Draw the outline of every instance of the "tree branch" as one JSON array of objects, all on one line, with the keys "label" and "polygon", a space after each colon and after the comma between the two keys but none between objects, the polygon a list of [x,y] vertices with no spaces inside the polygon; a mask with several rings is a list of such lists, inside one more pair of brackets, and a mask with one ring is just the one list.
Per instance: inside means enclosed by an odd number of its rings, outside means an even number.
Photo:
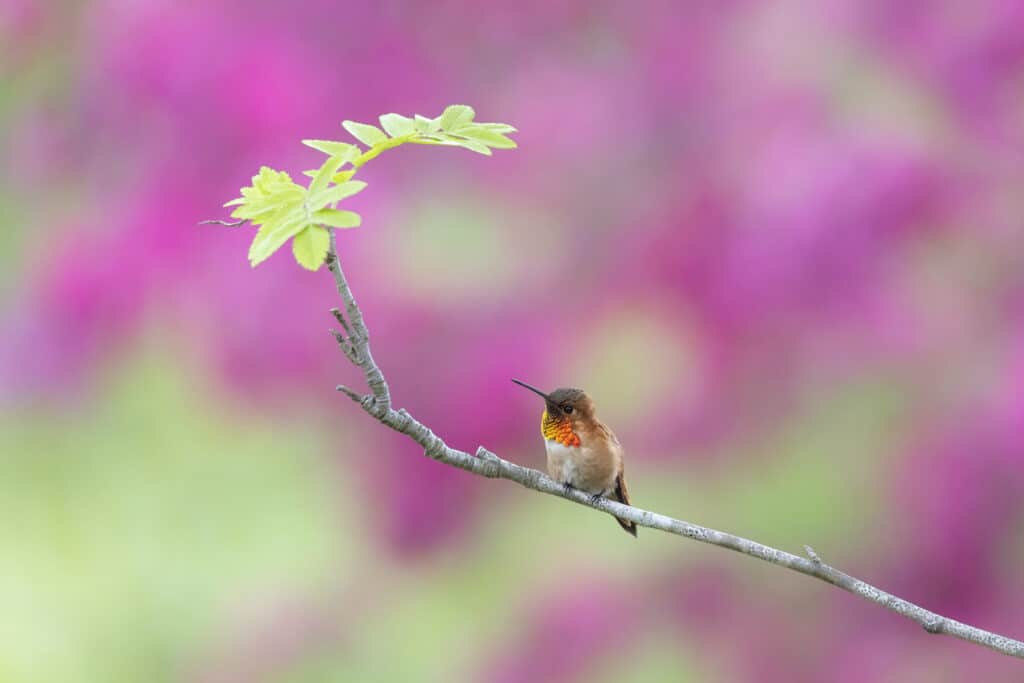
[{"label": "tree branch", "polygon": [[345,330],[344,334],[332,331],[348,358],[363,372],[372,394],[365,395],[341,385],[336,388],[357,403],[369,414],[390,428],[408,436],[423,448],[425,455],[440,462],[486,477],[514,481],[527,488],[563,498],[638,524],[738,552],[821,580],[890,610],[918,624],[929,633],[949,635],[1018,658],[1024,658],[1024,642],[986,631],[940,615],[888,593],[825,564],[809,546],[804,546],[807,558],[795,555],[737,536],[603,498],[596,499],[578,489],[568,489],[540,471],[520,466],[505,460],[481,446],[474,455],[450,447],[427,427],[403,409],[393,410],[387,381],[370,353],[368,329],[338,261],[335,234],[331,229],[327,262],[344,305],[347,319],[336,309],[331,311]]}]

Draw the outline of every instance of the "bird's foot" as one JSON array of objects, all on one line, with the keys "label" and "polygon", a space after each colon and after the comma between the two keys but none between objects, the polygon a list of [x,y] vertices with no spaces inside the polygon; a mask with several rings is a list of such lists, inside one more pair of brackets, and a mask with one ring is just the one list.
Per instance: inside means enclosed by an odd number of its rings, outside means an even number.
[{"label": "bird's foot", "polygon": [[567,482],[565,482],[564,484],[563,482],[563,487],[566,493],[569,493],[575,489],[575,488],[571,483]]},{"label": "bird's foot", "polygon": [[596,505],[604,497],[602,493],[595,493],[590,496],[590,504]]}]

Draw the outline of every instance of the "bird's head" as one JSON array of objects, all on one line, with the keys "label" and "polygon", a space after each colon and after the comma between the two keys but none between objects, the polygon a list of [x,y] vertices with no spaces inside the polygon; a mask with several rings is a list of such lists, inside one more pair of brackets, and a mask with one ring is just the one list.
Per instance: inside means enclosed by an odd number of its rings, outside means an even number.
[{"label": "bird's head", "polygon": [[567,445],[579,445],[579,434],[595,417],[595,407],[593,401],[583,390],[575,388],[557,388],[548,394],[526,383],[513,379],[513,382],[541,396],[545,402],[545,409],[542,415],[541,431],[545,439],[551,439]]}]

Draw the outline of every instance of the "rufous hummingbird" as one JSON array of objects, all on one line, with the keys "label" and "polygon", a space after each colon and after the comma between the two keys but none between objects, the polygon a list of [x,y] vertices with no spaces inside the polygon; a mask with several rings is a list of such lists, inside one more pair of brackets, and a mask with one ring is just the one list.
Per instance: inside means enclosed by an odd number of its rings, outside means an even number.
[{"label": "rufous hummingbird", "polygon": [[[541,396],[546,404],[541,420],[541,432],[545,441],[548,475],[569,488],[575,488],[591,494],[594,499],[605,497],[629,505],[630,501],[624,474],[622,446],[612,430],[597,418],[594,402],[583,390],[572,388],[559,388],[547,393],[513,378],[513,382]],[[615,518],[624,530],[636,537],[638,528],[635,523],[619,518]]]}]

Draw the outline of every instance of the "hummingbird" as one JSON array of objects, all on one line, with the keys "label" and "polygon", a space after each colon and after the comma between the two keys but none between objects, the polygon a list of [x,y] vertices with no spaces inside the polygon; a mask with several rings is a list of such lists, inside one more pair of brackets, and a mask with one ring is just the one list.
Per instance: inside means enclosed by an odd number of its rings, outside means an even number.
[{"label": "hummingbird", "polygon": [[[583,390],[575,388],[558,388],[548,394],[520,380],[512,379],[513,382],[541,396],[546,403],[541,418],[541,432],[545,441],[548,475],[567,488],[575,488],[588,493],[596,500],[605,496],[629,506],[630,502],[624,474],[622,446],[612,430],[597,418],[595,404]],[[621,527],[636,538],[637,524],[620,518],[615,518]]]}]

